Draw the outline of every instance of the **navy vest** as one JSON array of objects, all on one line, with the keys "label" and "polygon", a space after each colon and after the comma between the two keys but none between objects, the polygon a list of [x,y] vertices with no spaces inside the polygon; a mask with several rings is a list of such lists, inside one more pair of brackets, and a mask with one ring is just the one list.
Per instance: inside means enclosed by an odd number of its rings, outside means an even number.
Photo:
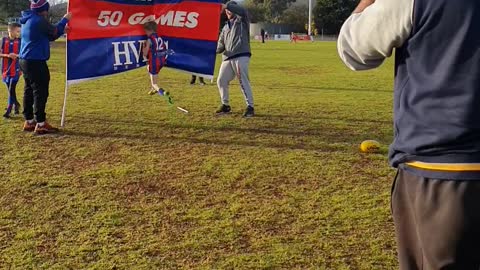
[{"label": "navy vest", "polygon": [[402,47],[396,50],[394,105],[394,141],[390,149],[390,160],[394,168],[409,161],[419,161],[435,163],[480,163],[480,0],[415,0],[412,32],[410,37]]}]

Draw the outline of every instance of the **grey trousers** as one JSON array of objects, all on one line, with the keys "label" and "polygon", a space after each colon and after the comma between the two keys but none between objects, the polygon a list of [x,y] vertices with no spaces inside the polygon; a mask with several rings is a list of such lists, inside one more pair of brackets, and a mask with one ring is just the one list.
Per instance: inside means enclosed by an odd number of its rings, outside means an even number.
[{"label": "grey trousers", "polygon": [[229,83],[236,77],[238,78],[247,106],[254,107],[254,104],[252,91],[249,78],[249,69],[250,57],[241,57],[230,60],[223,61],[220,68],[219,75],[217,82],[221,99],[222,104],[229,105]]},{"label": "grey trousers", "polygon": [[392,187],[392,212],[395,225],[397,240],[399,261],[401,270],[476,270],[480,269],[480,180],[472,181],[442,180],[420,177],[400,169]]}]

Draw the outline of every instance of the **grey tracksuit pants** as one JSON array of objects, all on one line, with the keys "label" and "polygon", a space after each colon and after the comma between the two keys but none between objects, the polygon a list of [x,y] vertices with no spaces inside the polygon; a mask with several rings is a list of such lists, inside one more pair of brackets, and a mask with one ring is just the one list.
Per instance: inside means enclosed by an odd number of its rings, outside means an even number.
[{"label": "grey tracksuit pants", "polygon": [[480,269],[480,181],[476,180],[463,181],[459,180],[433,179],[421,177],[400,169],[393,185],[391,205],[396,232],[400,266],[399,270],[476,270]]},{"label": "grey tracksuit pants", "polygon": [[240,86],[245,98],[247,106],[254,107],[254,104],[252,91],[249,78],[249,69],[250,57],[240,57],[235,59],[227,60],[223,61],[220,68],[219,75],[217,80],[217,84],[219,89],[221,100],[223,105],[229,105],[229,84],[236,76],[239,80]]}]

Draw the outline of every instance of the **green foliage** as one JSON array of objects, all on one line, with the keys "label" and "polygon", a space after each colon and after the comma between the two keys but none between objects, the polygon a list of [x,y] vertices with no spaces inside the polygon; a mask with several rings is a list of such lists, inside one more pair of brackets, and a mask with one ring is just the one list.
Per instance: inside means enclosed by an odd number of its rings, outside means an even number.
[{"label": "green foliage", "polygon": [[252,23],[262,22],[266,22],[267,21],[266,12],[267,14],[267,9],[261,4],[256,3],[255,0],[247,0],[245,3],[245,7],[247,8]]},{"label": "green foliage", "polygon": [[21,11],[25,10],[29,8],[30,2],[27,0],[3,0],[1,1],[0,2],[0,23],[7,23],[8,18],[12,18],[20,17],[21,15]]},{"label": "green foliage", "polygon": [[289,8],[292,3],[297,0],[247,0],[247,5],[250,11],[254,13],[255,18],[256,20],[262,18],[267,22],[278,23],[282,21],[282,16],[287,9]]},{"label": "green foliage", "polygon": [[353,11],[358,2],[357,0],[317,0],[317,4],[315,7],[313,12],[314,16],[314,20],[316,24],[318,29],[323,29],[325,33],[330,34],[338,34],[344,21],[346,20]]},{"label": "green foliage", "polygon": [[[345,68],[336,55],[336,44],[326,42],[304,43],[272,42],[265,44],[254,42],[250,76],[256,101],[257,118],[243,119],[240,114],[245,105],[238,82],[233,82],[231,88],[232,115],[217,118],[213,112],[220,103],[216,85],[190,87],[188,75],[166,69],[160,73],[160,85],[171,92],[178,105],[191,110],[189,115],[182,115],[158,96],[147,96],[148,78],[145,68],[69,87],[67,126],[60,136],[34,137],[21,131],[22,118],[0,121],[0,269],[340,269],[397,269],[393,223],[390,216],[389,195],[394,172],[387,164],[386,146],[392,139],[393,61],[387,61],[381,69],[356,74]],[[52,78],[47,113],[52,124],[58,124],[63,101],[65,52],[63,43],[56,42],[49,62]],[[361,154],[357,148],[364,139],[376,139],[385,145],[381,154]],[[0,102],[6,102],[7,91],[1,89]],[[21,97],[23,83],[17,87]]]},{"label": "green foliage", "polygon": [[52,22],[57,22],[61,20],[63,16],[67,13],[67,3],[61,3],[51,7],[49,14],[50,17]]},{"label": "green foliage", "polygon": [[293,25],[296,28],[300,30],[303,29],[305,24],[309,25],[308,24],[308,6],[302,5],[293,5],[287,9],[283,14],[281,22],[287,24]]}]

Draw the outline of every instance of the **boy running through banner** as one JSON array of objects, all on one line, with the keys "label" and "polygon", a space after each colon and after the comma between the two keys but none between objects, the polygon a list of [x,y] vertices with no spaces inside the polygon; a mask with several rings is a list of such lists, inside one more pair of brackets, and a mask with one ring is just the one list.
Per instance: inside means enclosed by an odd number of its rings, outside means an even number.
[{"label": "boy running through banner", "polygon": [[150,77],[151,85],[151,89],[149,92],[150,95],[159,94],[163,96],[167,96],[170,94],[158,86],[158,75],[161,69],[165,66],[166,62],[166,47],[161,37],[158,36],[157,32],[158,24],[154,21],[149,21],[143,25],[145,32],[147,36],[147,40],[143,49],[143,56],[148,59],[148,66],[147,66]]},{"label": "boy running through banner", "polygon": [[18,58],[20,50],[21,43],[20,36],[20,30],[21,26],[17,23],[12,23],[8,25],[8,37],[3,37],[1,41],[0,54],[0,58],[2,58],[2,81],[6,84],[8,92],[8,100],[6,112],[3,116],[5,118],[10,118],[10,115],[13,109],[15,114],[19,114],[20,106],[19,102],[17,101],[16,90],[16,86],[18,82],[21,75]]}]

